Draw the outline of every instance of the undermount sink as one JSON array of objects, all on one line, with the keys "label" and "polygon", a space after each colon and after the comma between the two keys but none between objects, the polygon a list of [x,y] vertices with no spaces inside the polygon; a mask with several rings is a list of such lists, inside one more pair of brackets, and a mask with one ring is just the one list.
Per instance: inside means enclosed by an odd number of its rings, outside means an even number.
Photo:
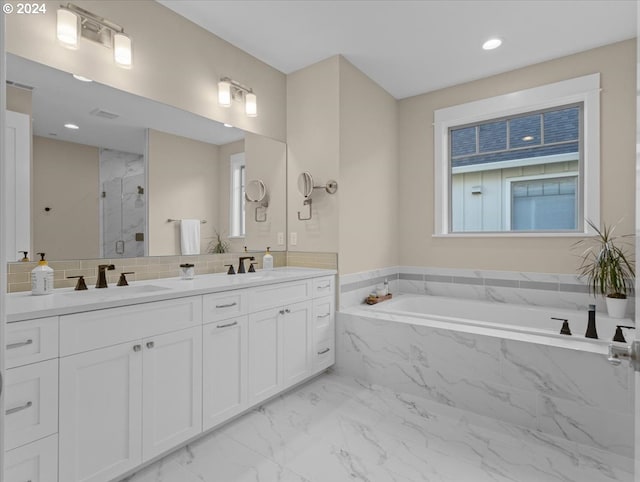
[{"label": "undermount sink", "polygon": [[113,286],[108,288],[96,289],[95,288],[84,291],[74,291],[69,293],[65,293],[63,296],[106,298],[115,297],[120,297],[128,295],[152,293],[169,289],[165,287],[154,285],[140,285],[136,286]]}]

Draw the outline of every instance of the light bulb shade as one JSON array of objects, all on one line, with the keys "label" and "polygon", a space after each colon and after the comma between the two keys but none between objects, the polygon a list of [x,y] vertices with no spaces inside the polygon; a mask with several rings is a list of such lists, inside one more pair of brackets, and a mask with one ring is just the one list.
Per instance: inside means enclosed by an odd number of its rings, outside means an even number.
[{"label": "light bulb shade", "polygon": [[79,30],[78,26],[79,22],[78,16],[73,12],[64,8],[59,8],[57,11],[57,38],[61,44],[68,48],[76,49],[78,46]]},{"label": "light bulb shade", "polygon": [[257,117],[257,96],[252,93],[247,93],[245,96],[245,112],[248,117]]},{"label": "light bulb shade", "polygon": [[113,40],[114,60],[119,67],[130,68],[132,65],[132,46],[131,39],[123,33],[114,33]]},{"label": "light bulb shade", "polygon": [[231,86],[230,82],[226,81],[219,81],[218,84],[218,102],[220,106],[227,107],[231,106]]}]

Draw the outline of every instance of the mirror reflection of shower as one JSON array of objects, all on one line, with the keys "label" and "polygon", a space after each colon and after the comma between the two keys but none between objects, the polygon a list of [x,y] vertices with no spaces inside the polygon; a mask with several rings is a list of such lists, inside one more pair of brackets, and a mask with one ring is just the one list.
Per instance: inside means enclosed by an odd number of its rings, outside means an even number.
[{"label": "mirror reflection of shower", "polygon": [[146,203],[145,190],[144,155],[103,148],[100,152],[101,220],[101,256],[106,258],[137,257],[145,255]]}]

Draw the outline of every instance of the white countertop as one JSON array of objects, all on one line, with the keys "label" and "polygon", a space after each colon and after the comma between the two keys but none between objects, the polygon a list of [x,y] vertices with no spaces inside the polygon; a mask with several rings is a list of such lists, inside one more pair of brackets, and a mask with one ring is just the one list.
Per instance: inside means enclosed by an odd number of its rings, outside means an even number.
[{"label": "white countertop", "polygon": [[56,289],[52,295],[33,296],[30,291],[5,295],[7,323],[16,322],[30,319],[48,317],[129,305],[134,304],[166,300],[277,283],[307,279],[337,274],[336,270],[287,267],[265,271],[261,270],[252,273],[229,275],[223,273],[198,275],[192,280],[183,280],[175,278],[130,282],[129,286],[119,287],[113,284],[106,289],[98,289],[91,287],[86,291],[75,291],[71,288]]}]

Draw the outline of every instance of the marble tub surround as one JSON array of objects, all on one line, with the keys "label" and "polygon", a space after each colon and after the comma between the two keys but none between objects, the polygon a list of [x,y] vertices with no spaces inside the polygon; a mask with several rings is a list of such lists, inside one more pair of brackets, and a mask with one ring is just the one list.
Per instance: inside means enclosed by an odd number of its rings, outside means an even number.
[{"label": "marble tub surround", "polygon": [[[121,272],[134,272],[135,274],[127,275],[127,280],[134,281],[152,280],[176,277],[179,273],[179,265],[185,263],[191,263],[195,265],[196,275],[226,272],[225,264],[233,264],[237,269],[239,253],[226,253],[189,256],[167,256],[128,258],[50,261],[49,265],[54,271],[54,288],[65,288],[74,287],[77,280],[73,279],[69,280],[68,276],[84,275],[88,286],[95,285],[97,278],[97,266],[101,264],[115,264],[115,270],[106,272],[109,285],[116,284]],[[37,262],[14,262],[8,264],[8,293],[31,291],[30,273],[33,268],[37,266]],[[286,267],[286,252],[272,252],[274,259],[274,267]],[[248,254],[255,256],[258,270],[262,268],[262,252],[252,252]]]},{"label": "marble tub surround", "polygon": [[264,404],[246,415],[123,480],[127,482],[245,482],[254,481],[285,482],[345,482],[349,480],[384,482],[398,481],[513,482],[583,482],[632,481],[632,464],[629,459],[522,427],[476,415],[405,393],[400,393],[350,377],[343,377],[330,372]]},{"label": "marble tub surround", "polygon": [[606,355],[507,338],[464,332],[454,326],[450,329],[414,324],[410,320],[400,321],[388,314],[386,320],[373,318],[364,308],[353,308],[337,314],[336,339],[336,369],[340,374],[357,377],[401,393],[406,393],[505,422],[509,422],[541,434],[551,435],[631,458],[633,452],[634,407],[632,373],[626,366],[614,367],[607,362]]},{"label": "marble tub surround", "polygon": [[[574,274],[563,274],[481,270],[398,266],[348,275],[340,277],[341,309],[362,303],[369,290],[373,289],[385,277],[391,278],[396,274],[398,281],[395,292],[475,299],[507,303],[554,307],[568,309],[587,310],[589,304],[597,303],[597,311],[606,312],[605,299],[591,295],[585,282]],[[633,297],[628,304],[627,318],[634,318],[635,305]]]}]

